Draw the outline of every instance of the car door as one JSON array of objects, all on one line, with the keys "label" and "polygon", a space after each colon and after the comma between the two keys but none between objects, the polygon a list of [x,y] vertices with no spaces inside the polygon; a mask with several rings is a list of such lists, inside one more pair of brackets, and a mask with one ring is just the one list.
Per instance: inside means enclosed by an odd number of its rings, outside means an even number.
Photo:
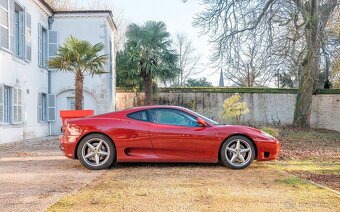
[{"label": "car door", "polygon": [[212,155],[217,143],[217,139],[214,135],[212,127],[202,127],[197,124],[197,117],[180,110],[168,108],[161,108],[157,109],[153,109],[149,110],[150,120],[151,120],[150,135],[151,141],[156,154],[161,161],[186,162],[208,162],[213,160]]},{"label": "car door", "polygon": [[148,119],[146,109],[141,111],[137,111],[126,115],[127,116],[124,120],[119,122],[119,123],[112,134],[114,135],[114,139],[116,142],[117,156],[118,154],[117,161],[120,162],[137,162],[135,161],[144,162],[148,162],[157,161],[158,157],[155,153],[150,139],[149,130],[151,128],[150,123]]}]

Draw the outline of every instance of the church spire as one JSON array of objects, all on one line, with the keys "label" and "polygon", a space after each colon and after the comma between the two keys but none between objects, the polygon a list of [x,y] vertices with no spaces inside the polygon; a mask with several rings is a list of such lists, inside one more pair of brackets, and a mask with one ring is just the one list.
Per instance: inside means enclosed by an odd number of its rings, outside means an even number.
[{"label": "church spire", "polygon": [[219,87],[224,87],[224,78],[222,68],[220,74]]}]

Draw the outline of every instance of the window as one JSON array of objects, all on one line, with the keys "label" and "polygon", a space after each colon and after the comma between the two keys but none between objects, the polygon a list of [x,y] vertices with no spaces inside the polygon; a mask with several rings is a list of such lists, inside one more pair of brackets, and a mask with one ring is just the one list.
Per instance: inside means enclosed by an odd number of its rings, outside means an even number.
[{"label": "window", "polygon": [[47,121],[47,95],[44,93],[39,93],[38,96],[38,120],[39,122],[43,122]]},{"label": "window", "polygon": [[0,0],[0,47],[5,49],[9,50],[9,4],[8,0]]},{"label": "window", "polygon": [[[75,97],[67,97],[67,109],[70,110],[75,110]],[[82,104],[83,109],[84,107],[84,99],[83,97]]]},{"label": "window", "polygon": [[145,111],[137,111],[139,112],[135,112],[127,115],[129,118],[142,121],[148,121],[147,114],[147,112]]},{"label": "window", "polygon": [[197,118],[189,114],[179,110],[173,109],[154,109],[150,110],[150,115],[152,122],[156,123],[172,125],[183,126],[189,126],[193,127],[194,126],[198,126],[197,122]]},{"label": "window", "polygon": [[46,68],[47,66],[47,43],[48,45],[47,38],[47,30],[43,26],[39,25],[39,37],[38,35],[39,43],[39,66],[43,68]]},{"label": "window", "polygon": [[24,59],[24,45],[25,47],[24,38],[24,31],[25,27],[24,22],[24,10],[19,5],[15,3],[15,52],[14,52],[16,57],[23,59]]},{"label": "window", "polygon": [[18,123],[22,122],[22,110],[21,89],[19,89],[4,85],[0,85],[0,123],[8,123],[6,124]]}]

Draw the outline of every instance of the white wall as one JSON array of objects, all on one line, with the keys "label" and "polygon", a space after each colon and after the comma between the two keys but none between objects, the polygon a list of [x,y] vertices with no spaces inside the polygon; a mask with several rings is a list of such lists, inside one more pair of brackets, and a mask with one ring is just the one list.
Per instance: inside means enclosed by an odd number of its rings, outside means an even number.
[{"label": "white wall", "polygon": [[41,92],[47,93],[48,82],[47,77],[48,76],[47,71],[38,67],[38,25],[39,21],[43,25],[47,26],[48,15],[32,1],[22,0],[17,0],[15,1],[27,10],[31,15],[32,31],[32,62],[27,62],[17,58],[8,52],[0,49],[0,83],[9,86],[19,88],[22,90],[23,113],[23,121],[21,124],[11,125],[0,125],[0,143],[10,142],[29,138],[46,136],[48,132],[48,128],[47,123],[37,123],[37,109],[38,93]]},{"label": "white wall", "polygon": [[[71,35],[79,39],[86,40],[94,44],[101,42],[104,43],[105,48],[101,54],[109,54],[110,49],[109,47],[111,38],[113,45],[113,31],[108,22],[106,16],[95,14],[56,14],[51,30],[58,31],[59,40],[58,38],[59,45],[62,45],[67,37]],[[84,97],[84,109],[94,109],[96,114],[108,112],[113,110],[115,95],[115,71],[113,68],[112,73],[93,76],[95,77],[86,76],[84,82],[84,86],[87,94]],[[68,95],[62,94],[67,90],[72,90],[74,87],[74,73],[66,73],[58,71],[53,71],[51,77],[52,81],[51,88],[52,88],[51,93],[57,95],[57,120],[53,125],[53,134],[59,134],[60,124],[59,111],[62,110],[68,109],[66,103],[68,97],[75,96],[70,91]],[[105,71],[110,72],[109,67],[110,67],[109,63],[106,64]]]},{"label": "white wall", "polygon": [[[293,123],[294,111],[296,99],[296,94],[254,93],[240,93],[242,101],[246,102],[250,112],[243,117],[243,122],[253,125],[264,125],[268,124],[289,125]],[[232,96],[232,93],[159,93],[157,103],[163,105],[177,105],[186,107],[222,123],[228,122],[221,118],[222,109],[224,100]],[[313,95],[312,105],[311,124],[312,127],[330,129],[340,131],[340,94],[321,94],[317,95]],[[134,93],[130,93],[118,92],[116,95],[116,109],[120,110],[133,107],[138,105],[138,102]],[[143,98],[144,94],[141,93],[139,98]]]},{"label": "white wall", "polygon": [[[38,105],[38,93],[48,93],[48,71],[38,67],[38,23],[42,24],[48,30],[48,17],[52,15],[41,3],[39,0],[14,0],[31,14],[32,60],[33,61],[29,62],[13,57],[11,53],[0,49],[0,84],[22,89],[23,122],[19,124],[0,124],[0,143],[6,143],[31,138],[45,136],[49,135],[49,130],[48,123],[39,123],[37,119]],[[63,43],[64,39],[70,35],[87,40],[94,44],[99,42],[103,42],[105,46],[103,54],[109,54],[110,48],[109,49],[110,38],[114,44],[114,28],[108,13],[81,13],[77,14],[55,14],[55,19],[51,27],[59,33],[59,44]],[[115,103],[115,77],[114,54],[113,57],[113,68],[111,73],[93,77],[86,76],[84,84],[85,87],[84,98],[85,109],[94,109],[96,114],[112,111]],[[72,92],[74,85],[74,75],[60,72],[52,72],[51,83],[52,81],[51,93],[56,95],[57,99],[57,121],[52,125],[54,134],[60,134],[60,127],[59,110],[63,109],[67,109],[67,97],[74,96]],[[110,72],[108,63],[105,68],[106,72]],[[113,46],[112,51],[114,52]]]}]

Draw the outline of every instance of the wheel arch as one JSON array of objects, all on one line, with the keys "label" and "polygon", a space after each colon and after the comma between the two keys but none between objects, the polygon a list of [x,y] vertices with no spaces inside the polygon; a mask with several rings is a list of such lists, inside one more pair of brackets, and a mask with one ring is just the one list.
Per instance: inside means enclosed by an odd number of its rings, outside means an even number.
[{"label": "wheel arch", "polygon": [[256,160],[258,156],[258,150],[256,145],[254,141],[248,136],[244,134],[238,133],[230,135],[228,137],[223,140],[223,142],[221,142],[218,153],[218,160],[221,160],[221,149],[224,143],[230,138],[234,136],[242,136],[248,138],[253,144],[255,148],[255,157],[254,159]]},{"label": "wheel arch", "polygon": [[78,158],[77,152],[79,145],[84,138],[89,135],[95,134],[99,134],[103,135],[109,139],[112,143],[114,147],[115,153],[114,161],[116,161],[117,155],[116,145],[112,138],[106,134],[102,132],[89,132],[81,136],[77,143],[76,147],[74,151],[75,159],[79,159]]}]

